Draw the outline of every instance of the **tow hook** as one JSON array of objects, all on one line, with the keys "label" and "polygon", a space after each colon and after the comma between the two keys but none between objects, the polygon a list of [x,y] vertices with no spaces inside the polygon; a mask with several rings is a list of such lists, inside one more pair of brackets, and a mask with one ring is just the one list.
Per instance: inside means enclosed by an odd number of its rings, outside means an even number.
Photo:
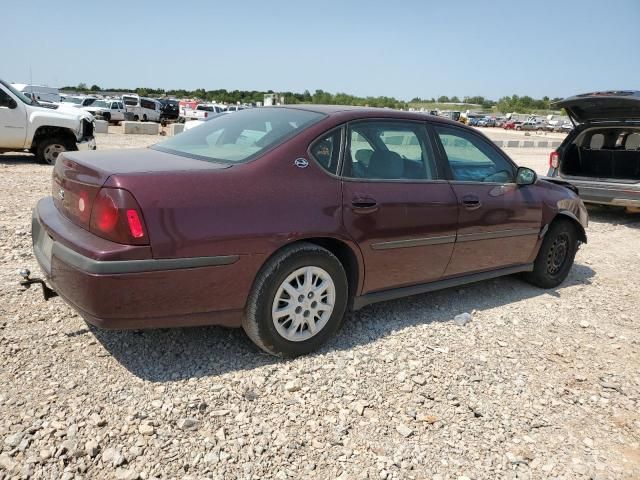
[{"label": "tow hook", "polygon": [[47,301],[51,298],[58,296],[56,292],[46,285],[45,281],[39,278],[30,278],[31,273],[30,270],[25,268],[20,270],[19,273],[22,278],[19,284],[25,288],[23,289],[29,289],[32,284],[40,284],[42,288],[43,294],[45,301]]}]

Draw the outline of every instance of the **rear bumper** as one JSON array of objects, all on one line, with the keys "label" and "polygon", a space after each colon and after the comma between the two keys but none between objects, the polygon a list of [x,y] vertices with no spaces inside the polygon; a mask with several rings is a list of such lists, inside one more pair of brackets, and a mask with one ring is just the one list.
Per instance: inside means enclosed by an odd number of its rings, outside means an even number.
[{"label": "rear bumper", "polygon": [[627,207],[640,207],[640,184],[628,184],[609,182],[587,181],[564,177],[558,174],[557,169],[549,169],[548,176],[560,178],[576,186],[579,191],[579,195],[583,202],[588,203]]},{"label": "rear bumper", "polygon": [[[68,242],[69,237],[81,239],[91,234],[60,215],[50,197],[41,200],[34,211],[32,221],[32,237],[34,254],[51,287],[89,323],[108,329],[131,329],[206,325],[241,326],[247,290],[243,296],[238,294],[240,289],[238,269],[245,270],[239,256],[200,257],[181,259],[97,259],[86,255],[86,245],[74,249]],[[120,245],[98,239],[100,255],[109,256],[104,248],[123,249]]]}]

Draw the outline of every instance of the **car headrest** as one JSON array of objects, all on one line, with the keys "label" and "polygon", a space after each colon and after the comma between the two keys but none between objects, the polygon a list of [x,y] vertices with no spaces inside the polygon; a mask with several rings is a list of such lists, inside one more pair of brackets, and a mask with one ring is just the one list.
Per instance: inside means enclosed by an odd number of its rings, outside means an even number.
[{"label": "car headrest", "polygon": [[591,137],[590,145],[590,149],[593,149],[598,150],[603,148],[604,142],[605,139],[603,134],[596,134]]},{"label": "car headrest", "polygon": [[395,152],[387,151],[375,151],[371,156],[368,169],[368,174],[370,178],[385,179],[392,179],[403,178],[404,168],[404,163],[401,156]]},{"label": "car headrest", "polygon": [[634,133],[629,135],[626,139],[625,146],[625,150],[636,150],[640,149],[640,133]]},{"label": "car headrest", "polygon": [[373,153],[373,151],[369,149],[361,149],[356,151],[355,156],[355,160],[360,163],[367,164],[368,164],[369,161]]}]

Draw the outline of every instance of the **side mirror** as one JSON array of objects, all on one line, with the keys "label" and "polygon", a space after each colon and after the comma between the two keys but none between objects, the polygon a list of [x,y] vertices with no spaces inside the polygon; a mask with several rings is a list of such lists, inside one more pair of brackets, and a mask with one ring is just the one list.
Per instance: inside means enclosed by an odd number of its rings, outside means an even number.
[{"label": "side mirror", "polygon": [[13,98],[7,97],[8,98],[3,98],[1,102],[0,103],[0,107],[5,107],[9,109],[13,109],[17,108],[18,104],[17,103]]},{"label": "side mirror", "polygon": [[525,167],[518,167],[516,175],[516,183],[519,185],[530,185],[535,183],[537,179],[536,173],[532,169]]}]

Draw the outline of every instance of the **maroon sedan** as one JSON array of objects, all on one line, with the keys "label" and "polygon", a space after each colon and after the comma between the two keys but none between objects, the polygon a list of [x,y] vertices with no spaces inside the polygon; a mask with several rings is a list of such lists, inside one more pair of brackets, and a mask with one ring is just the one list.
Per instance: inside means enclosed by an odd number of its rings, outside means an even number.
[{"label": "maroon sedan", "polygon": [[538,178],[532,170],[518,166],[476,130],[438,117],[397,111],[330,106],[299,106],[249,109],[220,117],[147,149],[60,154],[53,172],[52,196],[41,199],[34,212],[32,228],[35,255],[51,286],[90,323],[105,328],[175,327],[213,324],[244,328],[254,342],[269,353],[286,356],[304,354],[317,348],[338,329],[347,310],[357,310],[368,304],[519,272],[534,285],[553,289],[567,277],[580,242],[585,242],[586,210],[574,190],[566,182]]}]

